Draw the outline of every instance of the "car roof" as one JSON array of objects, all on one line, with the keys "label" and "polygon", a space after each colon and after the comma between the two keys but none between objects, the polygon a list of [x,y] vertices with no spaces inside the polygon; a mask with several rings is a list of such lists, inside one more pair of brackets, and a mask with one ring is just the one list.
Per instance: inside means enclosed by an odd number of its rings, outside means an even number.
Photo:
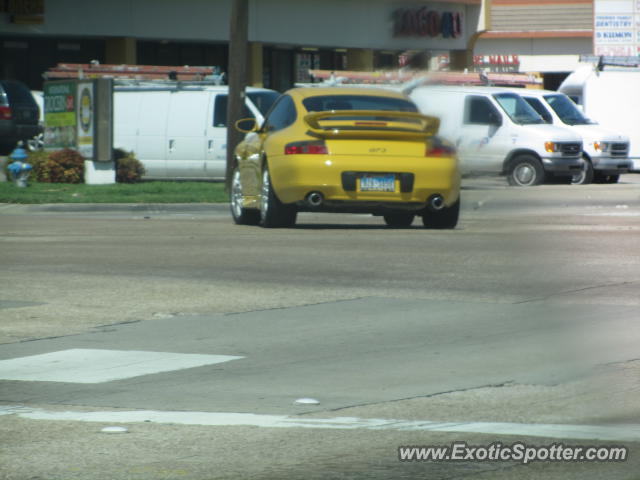
[{"label": "car roof", "polygon": [[302,99],[311,97],[322,96],[354,95],[365,96],[377,96],[389,98],[394,98],[408,100],[405,94],[395,91],[382,88],[369,88],[347,87],[299,87],[291,89],[286,92],[292,96]]}]

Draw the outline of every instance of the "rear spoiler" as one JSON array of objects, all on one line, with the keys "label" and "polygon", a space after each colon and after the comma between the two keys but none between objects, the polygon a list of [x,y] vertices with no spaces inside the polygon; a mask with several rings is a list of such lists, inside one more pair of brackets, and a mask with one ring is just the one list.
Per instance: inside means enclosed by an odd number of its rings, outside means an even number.
[{"label": "rear spoiler", "polygon": [[[414,139],[418,140],[425,139],[434,135],[438,132],[440,124],[439,118],[425,115],[415,112],[405,112],[381,110],[335,110],[331,111],[315,112],[305,115],[304,120],[309,127],[309,133],[314,136],[325,138],[347,137],[352,138],[363,138]],[[321,121],[330,121],[329,125],[320,125]]]}]

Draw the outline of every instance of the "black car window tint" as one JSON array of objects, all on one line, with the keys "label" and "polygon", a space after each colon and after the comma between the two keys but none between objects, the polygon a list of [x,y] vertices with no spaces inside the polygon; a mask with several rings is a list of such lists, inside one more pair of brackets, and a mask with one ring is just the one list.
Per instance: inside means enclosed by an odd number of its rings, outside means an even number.
[{"label": "black car window tint", "polygon": [[321,95],[307,98],[303,100],[303,105],[308,112],[313,112],[337,110],[371,110],[402,111],[417,112],[417,107],[411,102],[407,100],[399,98],[383,97],[368,95]]},{"label": "black car window tint", "polygon": [[256,107],[260,113],[264,116],[269,110],[273,105],[280,95],[278,92],[272,91],[263,91],[261,92],[251,92],[247,93],[247,95],[251,101]]},{"label": "black car window tint", "polygon": [[297,117],[296,115],[295,104],[289,95],[282,95],[278,101],[274,104],[265,121],[265,129],[269,131],[275,131],[283,129],[294,123]]},{"label": "black car window tint", "polygon": [[29,89],[21,83],[13,81],[8,81],[3,83],[4,89],[8,98],[10,104],[17,104],[19,103],[24,104],[35,104],[35,100],[33,98]]},{"label": "black car window tint", "polygon": [[[213,127],[227,127],[227,115],[228,95],[224,94],[220,94],[215,97],[214,109],[213,122]],[[245,104],[243,113],[242,118],[256,118],[253,114]]]},{"label": "black car window tint", "polygon": [[497,113],[490,101],[484,97],[471,96],[466,99],[465,123],[474,124],[492,124],[491,117],[492,112]]}]

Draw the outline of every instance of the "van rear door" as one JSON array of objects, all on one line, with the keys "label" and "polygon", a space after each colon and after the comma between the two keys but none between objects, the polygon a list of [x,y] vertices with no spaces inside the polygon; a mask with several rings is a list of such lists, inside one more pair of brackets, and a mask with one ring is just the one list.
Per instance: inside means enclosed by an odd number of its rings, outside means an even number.
[{"label": "van rear door", "polygon": [[167,125],[166,153],[167,163],[167,178],[204,178],[206,173],[205,168],[205,140],[208,104],[211,94],[206,91],[179,91],[170,93],[169,110]]},{"label": "van rear door", "polygon": [[[169,91],[152,91],[140,93],[140,97],[138,113],[138,130],[137,146],[135,152],[138,159],[142,161],[146,171],[145,177],[162,178],[167,177],[166,162],[166,133],[169,102]],[[119,104],[116,96],[115,116],[119,118],[118,108]],[[129,93],[123,93],[121,98],[125,101]],[[139,95],[132,92],[131,95]]]}]

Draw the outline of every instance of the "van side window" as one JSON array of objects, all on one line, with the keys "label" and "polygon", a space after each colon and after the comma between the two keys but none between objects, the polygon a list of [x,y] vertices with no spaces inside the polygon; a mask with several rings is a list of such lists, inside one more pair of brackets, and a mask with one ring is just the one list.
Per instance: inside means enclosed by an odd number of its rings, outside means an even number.
[{"label": "van side window", "polygon": [[283,129],[294,123],[296,119],[296,109],[293,101],[289,95],[282,95],[278,101],[274,105],[268,114],[265,121],[264,127],[265,131],[275,131]]},{"label": "van side window", "polygon": [[[214,106],[213,127],[227,127],[227,115],[228,95],[224,94],[218,94],[215,98]],[[242,118],[256,118],[245,103]]]},{"label": "van side window", "polygon": [[492,124],[492,112],[494,119],[497,115],[499,118],[499,113],[487,98],[479,96],[470,96],[466,98],[465,115],[465,123],[470,124]]},{"label": "van side window", "polygon": [[551,115],[547,109],[543,104],[538,98],[527,97],[523,97],[528,104],[541,116],[546,123],[551,124],[553,123],[553,119]]}]

